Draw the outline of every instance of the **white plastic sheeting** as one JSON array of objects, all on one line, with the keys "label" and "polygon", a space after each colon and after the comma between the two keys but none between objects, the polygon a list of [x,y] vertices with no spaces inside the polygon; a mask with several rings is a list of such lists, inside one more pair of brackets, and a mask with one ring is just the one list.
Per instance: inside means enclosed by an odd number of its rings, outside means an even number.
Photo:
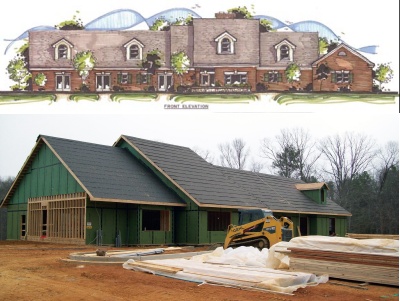
[{"label": "white plastic sheeting", "polygon": [[279,251],[285,251],[289,248],[302,248],[318,250],[345,252],[352,252],[368,254],[377,254],[381,255],[384,254],[388,255],[399,256],[399,241],[391,239],[356,239],[344,237],[332,236],[334,237],[326,236],[303,236],[301,237],[296,237],[287,242],[280,242],[272,246],[269,251],[269,255],[266,260],[266,266],[272,268],[288,268],[290,264],[288,256],[284,253],[280,253]]},{"label": "white plastic sheeting", "polygon": [[328,276],[317,276],[309,273],[293,272],[278,270],[273,268],[267,267],[267,260],[269,253],[268,249],[259,250],[253,247],[240,247],[235,249],[229,248],[225,250],[220,247],[210,253],[196,256],[186,259],[182,258],[176,259],[152,260],[143,261],[143,263],[150,263],[152,266],[144,268],[131,265],[135,260],[130,259],[122,265],[126,269],[130,269],[150,272],[156,274],[165,275],[165,273],[160,273],[155,269],[150,268],[155,265],[167,267],[180,268],[181,270],[168,276],[180,279],[206,283],[267,290],[284,293],[291,293],[300,288],[320,283],[324,283],[328,281]]}]

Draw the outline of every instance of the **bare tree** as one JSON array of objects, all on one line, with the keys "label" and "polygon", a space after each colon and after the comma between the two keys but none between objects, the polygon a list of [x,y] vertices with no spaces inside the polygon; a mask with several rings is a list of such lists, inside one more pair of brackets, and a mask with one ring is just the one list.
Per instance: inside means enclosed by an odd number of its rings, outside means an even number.
[{"label": "bare tree", "polygon": [[198,147],[193,147],[192,150],[200,156],[209,163],[213,164],[214,158],[210,151],[208,150],[203,150]]},{"label": "bare tree", "polygon": [[382,191],[389,172],[392,167],[394,166],[398,166],[399,164],[399,148],[398,143],[397,143],[393,141],[389,141],[386,145],[384,149],[379,150],[377,154],[377,157],[380,162],[380,166],[378,167],[379,171],[379,191]]},{"label": "bare tree", "polygon": [[364,135],[356,135],[352,133],[346,133],[341,137],[338,135],[328,137],[322,140],[319,145],[319,149],[326,159],[327,159],[329,167],[323,169],[333,181],[335,183],[337,194],[337,202],[347,209],[351,209],[346,197],[349,191],[349,185],[356,175],[358,175],[367,170],[376,153],[374,149],[374,141]]},{"label": "bare tree", "polygon": [[263,157],[272,160],[272,165],[278,174],[288,177],[292,177],[301,179],[306,182],[315,181],[316,169],[316,164],[321,155],[316,148],[316,142],[311,138],[310,133],[300,128],[295,128],[293,129],[282,129],[279,135],[275,136],[275,141],[265,138],[261,143],[261,150]]},{"label": "bare tree", "polygon": [[260,173],[263,168],[264,168],[264,164],[263,164],[260,162],[258,162],[253,160],[250,165],[250,169],[249,169],[250,171]]},{"label": "bare tree", "polygon": [[219,144],[218,148],[220,152],[220,162],[221,166],[228,167],[236,169],[244,170],[246,165],[247,160],[249,156],[250,150],[246,147],[246,143],[240,138],[235,138],[232,142],[228,142],[223,144]]}]

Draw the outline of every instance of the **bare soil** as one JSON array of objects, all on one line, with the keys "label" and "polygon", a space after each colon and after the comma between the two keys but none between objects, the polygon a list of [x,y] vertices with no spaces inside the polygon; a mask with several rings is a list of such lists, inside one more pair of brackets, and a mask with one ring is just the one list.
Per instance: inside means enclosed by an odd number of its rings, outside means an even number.
[{"label": "bare soil", "polygon": [[[398,300],[399,287],[345,281],[331,278],[327,283],[298,290],[292,295],[256,291],[194,283],[146,273],[123,269],[122,264],[88,263],[67,261],[69,254],[79,252],[95,252],[98,247],[92,246],[79,247],[72,245],[67,245],[13,241],[0,241],[0,301],[17,300],[97,300],[141,300],[145,301],[156,300],[208,300],[244,301],[253,300],[294,300],[298,301],[313,300],[355,301],[360,300]],[[118,250],[133,250],[133,248],[118,248]],[[196,248],[192,251],[204,250],[204,248]],[[117,250],[110,247],[106,251]]]}]

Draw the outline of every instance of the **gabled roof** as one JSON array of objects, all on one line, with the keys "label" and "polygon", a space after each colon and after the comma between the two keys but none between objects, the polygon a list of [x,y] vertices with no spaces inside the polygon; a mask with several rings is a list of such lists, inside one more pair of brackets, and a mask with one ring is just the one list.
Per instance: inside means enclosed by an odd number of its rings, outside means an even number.
[{"label": "gabled roof", "polygon": [[276,61],[277,54],[275,46],[284,41],[296,46],[294,53],[293,61],[301,67],[310,67],[313,62],[318,58],[318,33],[300,32],[264,32],[260,34],[260,67],[279,68],[284,68],[292,62],[286,60]]},{"label": "gabled roof", "polygon": [[89,196],[91,201],[101,201],[143,204],[177,206],[185,206],[186,204],[174,193],[168,188],[144,165],[126,150],[114,147],[66,139],[40,135],[34,148],[21,170],[5,199],[6,205],[22,178],[42,146],[47,145],[64,166],[85,191]]},{"label": "gabled roof", "polygon": [[163,52],[165,63],[169,65],[170,49],[168,32],[164,31],[136,30],[132,31],[100,31],[78,30],[58,30],[54,31],[33,31],[29,32],[29,40],[30,50],[29,54],[30,68],[68,68],[73,69],[71,60],[54,60],[54,49],[47,47],[63,39],[68,41],[73,44],[76,52],[92,50],[96,58],[96,68],[110,68],[114,69],[133,68],[140,68],[140,62],[136,62],[131,60],[126,60],[126,49],[123,47],[134,38],[144,45],[143,50],[143,55],[150,51],[157,49]]},{"label": "gabled roof", "polygon": [[324,205],[318,204],[307,197],[296,188],[296,184],[304,184],[299,180],[276,176],[215,166],[207,162],[193,151],[186,147],[151,141],[139,138],[122,135],[114,145],[118,146],[124,140],[137,151],[144,159],[165,176],[177,187],[197,204],[202,207],[243,208],[266,208],[278,212],[308,213],[319,214],[342,215],[347,216],[351,214],[333,201],[329,201]]},{"label": "gabled roof", "polygon": [[373,67],[376,65],[354,49],[345,43],[342,43],[337,46],[337,47],[321,57],[312,64],[313,67],[315,67],[321,62],[330,56],[331,56],[336,53],[341,49],[343,48],[347,50],[358,57],[362,60],[363,60],[369,65],[367,66]]},{"label": "gabled roof", "polygon": [[[239,66],[257,66],[259,63],[259,20],[239,19],[226,19],[204,18],[193,18],[193,37],[194,41],[193,56],[193,63],[194,67]],[[235,46],[235,54],[217,54],[217,43],[214,39],[225,32],[236,39]]]}]

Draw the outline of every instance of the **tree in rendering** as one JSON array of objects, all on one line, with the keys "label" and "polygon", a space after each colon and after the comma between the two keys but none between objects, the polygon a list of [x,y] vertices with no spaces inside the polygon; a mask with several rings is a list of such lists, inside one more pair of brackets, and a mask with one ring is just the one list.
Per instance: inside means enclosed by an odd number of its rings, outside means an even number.
[{"label": "tree in rendering", "polygon": [[73,17],[71,20],[67,20],[59,23],[60,24],[53,26],[57,29],[62,30],[83,30],[84,28],[84,26],[82,20],[76,16],[81,12],[77,11],[76,10],[76,15],[73,15]]},{"label": "tree in rendering", "polygon": [[78,73],[79,75],[82,79],[82,83],[86,86],[86,80],[89,76],[89,72],[95,67],[96,59],[92,51],[90,50],[85,50],[87,51],[82,51],[77,53],[73,59],[73,65],[75,69]]},{"label": "tree in rendering", "polygon": [[180,85],[182,85],[183,78],[183,74],[188,73],[188,72],[190,65],[190,60],[186,53],[184,51],[180,51],[172,54],[171,59],[171,66],[173,70],[180,78]]},{"label": "tree in rendering", "polygon": [[10,79],[17,83],[16,84],[9,87],[13,90],[25,90],[29,85],[29,81],[32,76],[27,67],[27,63],[23,57],[19,54],[17,54],[17,55],[14,59],[10,60],[8,64],[6,69]]},{"label": "tree in rendering", "polygon": [[327,64],[323,63],[321,64],[320,64],[316,70],[316,78],[319,82],[320,80],[320,91],[322,90],[322,86],[323,82],[327,79],[330,73],[330,69]]},{"label": "tree in rendering", "polygon": [[381,92],[383,88],[382,85],[384,83],[388,83],[393,79],[394,73],[390,65],[390,63],[384,63],[382,64],[378,64],[375,70],[374,71],[374,80],[376,80],[379,84],[379,89]]},{"label": "tree in rendering", "polygon": [[142,62],[142,68],[143,68],[150,74],[155,74],[155,70],[161,67],[162,65],[162,54],[160,50],[156,49],[155,49],[151,51],[150,51],[146,54],[145,58]]}]

